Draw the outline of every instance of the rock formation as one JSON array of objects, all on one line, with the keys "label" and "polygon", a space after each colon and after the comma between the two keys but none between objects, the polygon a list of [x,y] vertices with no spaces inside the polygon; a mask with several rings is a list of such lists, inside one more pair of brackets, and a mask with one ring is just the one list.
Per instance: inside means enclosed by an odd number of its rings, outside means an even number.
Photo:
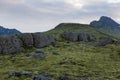
[{"label": "rock formation", "polygon": [[24,50],[24,48],[30,48],[34,47],[39,48],[44,47],[54,42],[55,40],[53,36],[48,34],[38,33],[31,33],[33,34],[29,33],[23,33],[25,34],[15,35],[0,35],[0,54],[9,53],[7,54],[12,53],[18,52]]},{"label": "rock formation", "polygon": [[92,41],[96,40],[96,37],[92,34],[88,34],[84,32],[64,32],[63,34],[62,32],[62,37],[68,40],[73,41],[78,41],[85,42]]}]

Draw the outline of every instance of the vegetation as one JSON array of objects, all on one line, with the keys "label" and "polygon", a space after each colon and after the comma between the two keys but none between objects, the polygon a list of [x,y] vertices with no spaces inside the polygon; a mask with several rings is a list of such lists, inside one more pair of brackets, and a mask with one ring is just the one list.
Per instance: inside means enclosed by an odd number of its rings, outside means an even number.
[{"label": "vegetation", "polygon": [[[93,44],[92,42],[86,43],[76,42],[72,42],[64,40],[56,41],[55,45],[51,45],[43,48],[40,48],[46,53],[46,57],[41,59],[42,58],[34,58],[25,56],[27,52],[28,54],[36,49],[29,50],[31,51],[27,50],[26,52],[16,53],[18,54],[4,55],[0,55],[0,80],[31,80],[31,76],[23,76],[25,75],[18,77],[9,77],[8,74],[9,71],[17,71],[24,70],[31,71],[34,75],[41,74],[47,74],[53,79],[51,80],[56,80],[61,76],[65,75],[66,76],[68,80],[119,80],[120,78],[120,45],[117,45],[113,44],[102,47],[95,47],[91,45]],[[67,27],[57,27],[54,29],[46,33],[52,34],[58,38],[60,38],[60,33],[67,30],[70,31],[82,31],[95,34],[98,37],[103,36],[107,36],[107,35],[98,31],[93,28],[92,28],[87,25],[81,25],[81,28],[79,24],[74,25],[74,28],[71,23],[68,28],[66,25],[63,25]]]}]

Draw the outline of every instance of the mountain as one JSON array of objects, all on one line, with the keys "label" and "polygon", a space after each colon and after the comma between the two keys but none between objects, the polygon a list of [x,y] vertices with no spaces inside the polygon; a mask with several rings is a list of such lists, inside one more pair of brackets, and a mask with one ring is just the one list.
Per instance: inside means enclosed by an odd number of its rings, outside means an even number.
[{"label": "mountain", "polygon": [[120,24],[115,21],[111,18],[109,17],[103,16],[97,21],[93,21],[90,23],[90,27],[91,26],[103,32],[116,37],[119,38],[120,38]]},{"label": "mountain", "polygon": [[[106,37],[113,38],[113,37],[105,33],[101,32],[97,29],[86,24],[70,23],[61,23],[51,30],[43,33],[24,33],[17,35],[0,35],[0,53],[1,51],[0,58],[0,80],[119,80],[120,78],[120,44],[111,44],[99,47],[97,46],[93,46],[93,44],[101,39],[101,40],[106,42],[111,43],[111,40],[103,38]],[[83,32],[88,35],[90,36],[92,34],[98,39],[94,41],[84,42],[81,41],[81,35],[80,35],[76,33],[80,33]],[[70,38],[70,39],[77,36],[78,39],[74,41],[70,41],[70,40],[62,36],[62,34],[65,33],[65,36]],[[11,55],[11,53],[21,50],[22,48],[22,52],[18,52]],[[86,37],[86,35],[82,35],[82,37]],[[66,36],[67,33],[70,36]],[[8,53],[6,54],[4,56],[4,53]]]},{"label": "mountain", "polygon": [[61,34],[62,33],[66,31],[71,32],[87,32],[89,35],[89,33],[93,34],[97,37],[100,38],[98,37],[105,36],[111,36],[107,34],[105,34],[105,33],[100,31],[95,28],[90,26],[90,25],[85,24],[73,23],[60,23],[60,24],[55,27],[55,28],[51,30],[46,32],[46,33],[51,34],[59,38],[60,38]]},{"label": "mountain", "polygon": [[0,26],[0,34],[20,34],[21,32],[15,29],[11,29],[5,28],[2,26]]}]

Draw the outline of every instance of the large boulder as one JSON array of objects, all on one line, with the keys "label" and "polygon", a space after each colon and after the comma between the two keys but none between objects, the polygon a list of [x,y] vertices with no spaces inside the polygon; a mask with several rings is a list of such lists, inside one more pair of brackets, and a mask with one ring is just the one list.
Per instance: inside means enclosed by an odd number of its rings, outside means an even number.
[{"label": "large boulder", "polygon": [[62,35],[62,37],[68,40],[73,41],[77,41],[78,39],[78,37],[79,33],[77,32],[64,32]]},{"label": "large boulder", "polygon": [[21,38],[23,42],[24,45],[29,48],[32,48],[34,43],[32,34],[30,33],[23,33],[25,34],[21,34]]},{"label": "large boulder", "polygon": [[37,49],[38,48],[44,47],[51,44],[51,43],[55,42],[55,39],[52,35],[40,33],[33,33],[32,36],[33,34],[34,45]]},{"label": "large boulder", "polygon": [[110,37],[100,37],[99,42],[94,44],[94,46],[105,46],[105,45],[114,43],[114,40]]},{"label": "large boulder", "polygon": [[62,37],[68,40],[73,41],[77,41],[86,42],[96,40],[96,37],[92,34],[88,34],[85,32],[63,32],[62,35]]},{"label": "large boulder", "polygon": [[0,35],[0,52],[1,54],[6,53],[13,53],[18,52],[23,50],[22,45],[22,41],[15,35]]}]

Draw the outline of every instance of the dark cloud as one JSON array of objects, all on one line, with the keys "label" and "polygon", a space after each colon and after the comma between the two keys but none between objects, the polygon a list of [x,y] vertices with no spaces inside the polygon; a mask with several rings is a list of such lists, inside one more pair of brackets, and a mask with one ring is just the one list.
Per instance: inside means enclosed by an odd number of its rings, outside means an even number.
[{"label": "dark cloud", "polygon": [[64,22],[69,22],[84,23],[89,24],[89,22],[95,19],[97,19],[101,16],[109,16],[113,18],[119,22],[120,22],[119,18],[120,16],[119,12],[120,8],[120,1],[118,0],[116,2],[112,0],[75,0],[1,0],[0,3],[0,24],[9,28],[15,28],[19,29],[24,32],[28,32],[45,31],[55,27],[58,24]]}]

